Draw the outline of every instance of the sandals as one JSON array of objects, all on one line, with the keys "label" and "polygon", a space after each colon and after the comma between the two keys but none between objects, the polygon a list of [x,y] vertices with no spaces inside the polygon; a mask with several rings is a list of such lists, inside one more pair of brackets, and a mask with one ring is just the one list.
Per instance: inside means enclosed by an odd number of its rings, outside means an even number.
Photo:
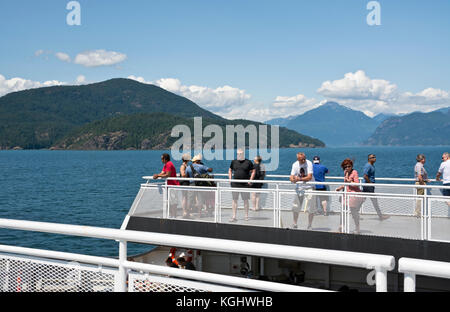
[{"label": "sandals", "polygon": [[237,218],[232,218],[228,221],[231,222],[237,222]]}]

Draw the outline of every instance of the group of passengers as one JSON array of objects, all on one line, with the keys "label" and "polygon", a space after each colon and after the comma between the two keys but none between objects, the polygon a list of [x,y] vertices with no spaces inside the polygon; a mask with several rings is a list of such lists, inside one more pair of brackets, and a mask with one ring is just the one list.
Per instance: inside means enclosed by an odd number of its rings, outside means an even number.
[{"label": "group of passengers", "polygon": [[[327,204],[329,197],[325,195],[313,195],[305,190],[325,191],[329,189],[327,185],[311,184],[306,182],[325,182],[325,176],[328,172],[327,168],[320,164],[320,157],[315,156],[312,162],[306,159],[305,153],[299,152],[297,156],[297,161],[292,164],[290,179],[291,183],[296,183],[296,195],[292,206],[293,218],[292,228],[297,228],[298,217],[302,207],[308,212],[308,224],[307,229],[311,229],[314,216],[323,210],[322,214],[327,215]],[[245,157],[245,152],[241,149],[237,149],[237,159],[231,162],[228,174],[229,180],[249,180],[244,182],[232,182],[231,187],[236,188],[261,188],[264,184],[256,181],[265,179],[265,170],[260,156],[256,156],[253,163]],[[208,178],[213,169],[203,165],[201,154],[195,156],[190,164],[190,154],[186,154],[182,158],[183,162],[180,168],[180,177],[185,178],[180,182],[176,180],[169,180],[167,185],[199,185],[197,181],[186,179],[190,178]],[[192,192],[192,196],[185,190],[182,196],[183,217],[189,217],[193,211],[200,212],[204,209],[209,212],[214,208],[214,192]],[[360,189],[358,172],[353,167],[353,161],[347,157],[341,164],[344,175],[344,182],[359,184],[354,186],[350,185],[339,186],[336,191],[375,193],[375,186],[365,185]],[[248,221],[249,201],[251,193],[254,212],[260,210],[260,193],[246,190],[232,192],[232,216],[230,222],[237,222],[237,202],[240,196],[244,202],[245,221]],[[364,196],[351,196],[344,196],[344,204],[348,206],[355,224],[355,233],[360,233],[360,221],[359,210],[365,200]],[[418,154],[414,170],[416,185],[426,185],[429,181],[427,173],[424,167],[425,159],[424,154]],[[450,186],[450,159],[448,153],[443,153],[442,162],[436,176],[437,181],[443,181],[443,186]],[[368,160],[363,169],[363,181],[366,185],[375,183],[375,166],[376,158],[375,154],[368,154]],[[153,176],[154,179],[172,177],[176,177],[176,170],[168,154],[163,154],[161,159],[164,164],[162,172]],[[370,197],[371,201],[380,221],[390,218],[382,214],[376,197]],[[421,216],[421,205],[419,201],[414,212],[416,216]],[[441,193],[445,196],[450,196],[450,189],[443,189]],[[417,188],[417,195],[424,195],[425,188]],[[171,211],[176,210],[176,208],[171,207]],[[176,202],[175,198],[172,202]]]}]

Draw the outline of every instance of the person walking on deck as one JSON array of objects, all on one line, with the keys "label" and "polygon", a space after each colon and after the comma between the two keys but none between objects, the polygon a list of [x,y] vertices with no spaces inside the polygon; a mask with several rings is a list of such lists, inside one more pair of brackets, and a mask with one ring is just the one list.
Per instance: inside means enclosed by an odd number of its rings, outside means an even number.
[{"label": "person walking on deck", "polygon": [[[369,154],[368,157],[368,161],[364,167],[363,169],[363,173],[364,183],[370,184],[371,183],[375,184],[375,167],[374,165],[376,161],[376,156],[373,154]],[[381,212],[377,198],[373,197],[370,197],[371,201],[380,221],[382,221],[388,218],[390,217],[388,216],[383,216]],[[363,192],[368,193],[374,193],[375,191],[375,186],[363,186]]]}]

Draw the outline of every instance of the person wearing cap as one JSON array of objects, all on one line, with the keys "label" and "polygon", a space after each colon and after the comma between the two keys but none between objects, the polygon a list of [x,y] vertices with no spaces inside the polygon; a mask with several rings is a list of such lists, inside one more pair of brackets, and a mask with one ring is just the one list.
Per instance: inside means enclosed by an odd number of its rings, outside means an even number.
[{"label": "person wearing cap", "polygon": [[[318,156],[314,156],[313,161],[313,172],[314,178],[316,182],[325,182],[325,176],[328,172],[328,168],[320,164],[320,157]],[[328,195],[317,195],[318,199],[322,207],[324,215],[326,216],[328,215],[327,210]],[[326,191],[328,190],[326,185],[315,185],[316,192],[317,191]]]},{"label": "person wearing cap", "polygon": [[[195,175],[201,175],[213,171],[213,169],[206,166],[202,162],[202,154],[197,154],[192,159],[192,164],[189,165],[186,170],[186,173],[188,177],[194,178]],[[192,206],[196,206],[199,213],[201,213],[203,205],[204,205],[206,200],[207,192],[199,191],[191,191],[192,194],[195,194],[191,202]],[[190,185],[192,186],[196,185],[195,180],[190,180]]]},{"label": "person wearing cap", "polygon": [[[364,183],[375,183],[375,167],[374,165],[376,161],[376,156],[373,154],[369,154],[368,157],[368,161],[364,167],[363,170]],[[383,216],[381,212],[377,198],[373,197],[370,197],[371,201],[380,221],[382,221],[388,218],[390,217],[388,216]],[[376,187],[372,186],[363,186],[363,192],[368,193],[374,193]]]}]

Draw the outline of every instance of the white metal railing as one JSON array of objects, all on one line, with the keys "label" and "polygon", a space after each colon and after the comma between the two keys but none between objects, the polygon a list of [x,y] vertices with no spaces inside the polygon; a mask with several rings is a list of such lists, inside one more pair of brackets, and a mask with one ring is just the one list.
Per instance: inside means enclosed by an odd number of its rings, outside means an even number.
[{"label": "white metal railing", "polygon": [[[327,208],[339,216],[339,221],[334,215],[327,219],[321,218],[322,228],[326,228],[330,231],[337,231],[339,227],[342,233],[351,233],[351,227],[354,223],[349,203],[349,199],[358,197],[364,200],[360,210],[360,215],[369,217],[377,214],[376,208],[380,207],[382,214],[392,217],[389,221],[381,224],[367,217],[361,224],[366,227],[360,232],[374,235],[418,239],[425,240],[450,241],[450,198],[439,195],[441,190],[450,188],[438,185],[390,184],[377,183],[377,184],[333,182],[310,182],[299,185],[312,187],[304,192],[316,201],[323,196],[328,196]],[[235,192],[254,194],[258,194],[265,199],[264,212],[264,221],[253,219],[244,224],[284,228],[289,222],[289,214],[292,202],[296,195],[295,184],[285,180],[235,180],[217,178],[211,179],[177,178],[168,178],[162,184],[160,180],[149,180],[143,184],[130,210],[129,215],[163,218],[176,218],[181,215],[170,210],[176,205],[175,211],[183,206],[183,199],[189,194],[196,196],[203,194],[203,201],[210,201],[210,217],[196,217],[191,220],[210,222],[223,223],[232,206],[231,195]],[[191,181],[216,181],[217,187],[183,186],[175,186],[166,184],[168,180]],[[376,186],[376,193],[354,192],[348,192],[346,187],[343,192],[335,192],[336,187],[345,186]],[[261,183],[266,184],[267,188],[234,188],[229,186],[231,182],[241,182]],[[314,191],[314,185],[325,185],[329,187],[328,191]],[[427,190],[424,195],[420,195],[416,192],[418,188]],[[304,200],[302,211],[306,209],[307,204]],[[242,210],[242,205],[237,208]],[[418,218],[413,218],[416,213]]]},{"label": "white metal railing", "polygon": [[404,274],[404,292],[416,292],[416,275],[421,275],[441,278],[445,278],[450,279],[450,263],[446,262],[426,260],[409,258],[399,258],[399,264],[398,271]]},{"label": "white metal railing", "polygon": [[17,220],[0,219],[0,228],[30,231],[114,240],[119,241],[119,259],[113,259],[24,248],[12,246],[0,246],[0,252],[28,255],[50,258],[55,258],[118,267],[114,291],[127,291],[128,270],[135,270],[158,274],[167,275],[217,284],[256,290],[275,291],[321,291],[317,289],[249,279],[195,271],[183,270],[162,266],[127,261],[127,242],[180,247],[185,248],[256,256],[322,263],[363,268],[370,270],[375,270],[376,291],[387,291],[387,272],[393,270],[395,266],[395,261],[393,256],[311,248],[248,242],[179,235],[123,230],[84,226]]}]

